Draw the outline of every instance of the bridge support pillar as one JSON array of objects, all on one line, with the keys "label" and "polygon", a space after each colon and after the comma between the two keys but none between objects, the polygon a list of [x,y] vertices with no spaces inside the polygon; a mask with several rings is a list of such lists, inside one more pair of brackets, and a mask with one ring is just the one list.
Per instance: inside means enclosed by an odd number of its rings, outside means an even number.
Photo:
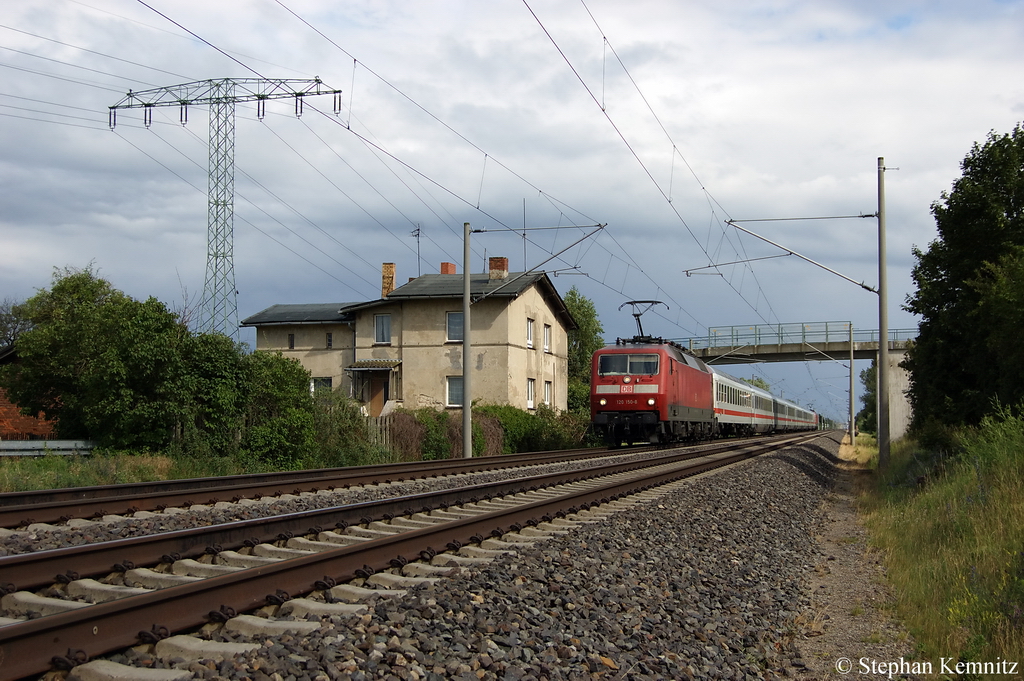
[{"label": "bridge support pillar", "polygon": [[888,390],[890,417],[890,440],[895,441],[907,434],[912,416],[911,407],[908,396],[910,385],[909,372],[899,366],[905,356],[905,351],[899,350],[889,350],[888,355]]}]

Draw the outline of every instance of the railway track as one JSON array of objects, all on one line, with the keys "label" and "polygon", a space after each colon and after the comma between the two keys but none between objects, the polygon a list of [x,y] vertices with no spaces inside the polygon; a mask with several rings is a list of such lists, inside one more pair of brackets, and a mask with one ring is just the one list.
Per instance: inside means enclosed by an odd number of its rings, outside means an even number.
[{"label": "railway track", "polygon": [[[412,496],[90,545],[0,558],[0,582],[5,582],[2,604],[8,615],[47,614],[24,621],[6,621],[0,628],[0,681],[42,673],[54,666],[69,667],[95,656],[142,642],[157,644],[212,621],[249,622],[233,615],[272,604],[280,615],[338,611],[345,604],[334,601],[359,593],[344,583],[354,581],[382,587],[416,583],[447,564],[473,560],[530,539],[532,533],[559,532],[576,520],[584,520],[588,509],[684,477],[819,436],[815,434],[774,439],[771,443],[728,443],[711,452],[679,452],[640,462],[623,462],[579,470]],[[311,623],[286,624],[279,627],[301,628]]]},{"label": "railway track", "polygon": [[303,493],[335,488],[345,488],[385,482],[414,480],[453,474],[483,472],[503,468],[541,465],[573,459],[582,460],[619,453],[600,448],[529,453],[510,455],[396,463],[380,465],[174,480],[50,490],[16,492],[0,494],[0,528],[24,527],[36,523],[59,523],[71,518],[87,518],[201,504],[210,505],[223,501]]}]

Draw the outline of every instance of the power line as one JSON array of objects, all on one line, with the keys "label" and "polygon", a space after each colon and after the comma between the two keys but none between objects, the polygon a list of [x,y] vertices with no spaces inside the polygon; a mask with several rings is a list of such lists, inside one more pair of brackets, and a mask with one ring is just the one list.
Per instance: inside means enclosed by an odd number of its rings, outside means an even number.
[{"label": "power line", "polygon": [[[523,0],[524,4],[537,23],[541,30],[549,40],[593,101],[598,107],[607,121],[658,191],[666,201],[678,220],[683,226],[708,258],[709,262],[713,262],[711,255],[697,237],[688,223],[637,152],[628,140],[623,132],[613,119],[607,109],[589,86],[550,32],[534,11],[527,0]],[[735,286],[729,278],[724,279],[738,296],[763,320],[769,322],[760,313],[755,305],[750,303]],[[687,161],[686,163],[702,190],[708,198],[709,202],[713,201],[716,205],[721,205],[710,194],[699,180]],[[639,87],[620,60],[620,63],[634,85],[639,91]],[[763,289],[758,282],[752,268],[748,268],[757,283],[759,291],[763,293]],[[656,120],[667,136],[667,130],[655,114]],[[607,38],[595,20],[595,24],[602,35],[603,40],[607,42]],[[641,97],[647,105],[651,108],[647,99],[641,92]],[[668,135],[675,153],[678,148]],[[587,13],[590,14],[589,7]]]},{"label": "power line", "polygon": [[133,61],[114,56],[47,37],[12,27],[0,24],[0,28],[6,29],[12,31],[57,44],[63,46],[68,47],[109,59],[170,75],[187,80],[191,79],[187,77],[173,72],[149,66]]}]

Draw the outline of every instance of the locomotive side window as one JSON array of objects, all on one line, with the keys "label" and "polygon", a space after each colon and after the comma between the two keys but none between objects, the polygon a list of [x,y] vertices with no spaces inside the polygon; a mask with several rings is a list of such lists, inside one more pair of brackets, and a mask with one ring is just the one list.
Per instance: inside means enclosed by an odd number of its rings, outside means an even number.
[{"label": "locomotive side window", "polygon": [[655,354],[607,354],[599,357],[598,373],[602,376],[613,375],[657,375],[659,370],[659,356]]}]

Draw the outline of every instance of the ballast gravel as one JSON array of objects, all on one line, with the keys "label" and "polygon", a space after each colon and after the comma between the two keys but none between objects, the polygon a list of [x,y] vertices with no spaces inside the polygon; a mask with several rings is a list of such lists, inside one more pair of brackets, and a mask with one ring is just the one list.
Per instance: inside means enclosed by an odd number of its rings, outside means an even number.
[{"label": "ballast gravel", "polygon": [[[111,660],[143,667],[189,669],[197,679],[275,681],[410,679],[754,679],[792,676],[803,664],[792,648],[799,614],[810,606],[801,589],[817,557],[813,536],[824,496],[829,492],[839,437],[827,434],[811,443],[781,451],[693,481],[651,503],[642,504],[479,567],[464,568],[432,585],[411,589],[402,598],[376,598],[365,615],[325,617],[316,632],[257,639],[259,649],[227,660],[195,662],[161,659],[139,649],[113,656]],[[218,642],[252,642],[221,630],[205,634]]]}]

